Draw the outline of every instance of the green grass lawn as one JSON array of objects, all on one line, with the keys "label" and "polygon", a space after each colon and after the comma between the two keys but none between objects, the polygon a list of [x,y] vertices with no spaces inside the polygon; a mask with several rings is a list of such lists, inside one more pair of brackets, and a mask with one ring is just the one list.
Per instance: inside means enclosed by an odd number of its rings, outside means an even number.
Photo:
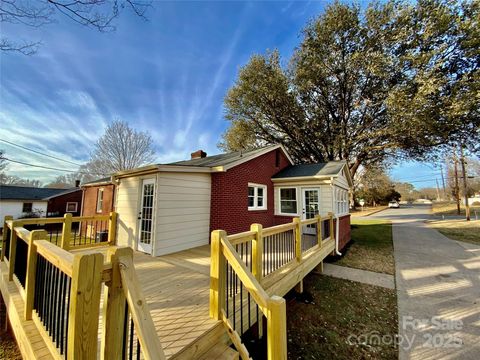
[{"label": "green grass lawn", "polygon": [[394,275],[395,270],[394,263],[393,251],[392,230],[390,221],[386,220],[379,220],[375,219],[369,220],[352,219],[352,242],[344,256],[335,262],[338,265]]},{"label": "green grass lawn", "polygon": [[[432,213],[435,215],[443,215],[447,216],[452,215],[457,215],[457,210],[456,203],[454,202],[437,202],[432,204]],[[472,216],[474,216],[475,211],[480,214],[480,208],[479,204],[474,206],[470,206],[470,211]],[[461,215],[465,215],[465,207],[463,204],[463,198],[461,204],[460,209],[460,213]]]},{"label": "green grass lawn", "polygon": [[360,344],[350,335],[357,336],[372,334],[384,335],[394,337],[398,330],[396,294],[394,290],[363,284],[316,274],[311,274],[304,279],[305,297],[310,297],[308,302],[292,299],[287,301],[288,360],[303,359],[397,359],[398,352],[394,345],[386,345]]},{"label": "green grass lawn", "polygon": [[439,221],[432,221],[428,222],[429,226],[437,230],[444,235],[454,240],[456,240],[475,244],[480,245],[480,220],[473,220],[468,222],[465,220],[443,220]]}]

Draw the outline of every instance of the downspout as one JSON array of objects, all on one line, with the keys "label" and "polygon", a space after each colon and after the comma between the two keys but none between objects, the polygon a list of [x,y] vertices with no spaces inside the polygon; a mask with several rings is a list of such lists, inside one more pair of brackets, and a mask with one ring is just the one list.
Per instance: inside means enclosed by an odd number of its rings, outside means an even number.
[{"label": "downspout", "polygon": [[337,212],[333,210],[335,210],[335,205],[334,207],[335,201],[334,197],[335,195],[333,180],[333,177],[330,177],[330,182],[332,197],[332,213],[334,213],[334,216],[336,220],[335,233],[335,254],[339,256],[342,256],[342,252],[341,254],[338,249],[339,245],[339,218]]}]

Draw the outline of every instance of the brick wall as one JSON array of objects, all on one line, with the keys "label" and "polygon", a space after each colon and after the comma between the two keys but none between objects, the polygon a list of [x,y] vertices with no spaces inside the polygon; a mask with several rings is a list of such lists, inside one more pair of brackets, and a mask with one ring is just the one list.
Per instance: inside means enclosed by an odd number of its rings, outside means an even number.
[{"label": "brick wall", "polygon": [[56,216],[62,217],[66,212],[66,208],[67,202],[77,202],[77,212],[71,212],[72,216],[79,216],[81,211],[82,197],[82,192],[80,188],[76,191],[70,192],[70,193],[55,197],[49,200],[48,201],[47,209],[47,213],[52,213]]},{"label": "brick wall", "polygon": [[[291,164],[281,150],[277,150],[280,152],[279,166],[276,168],[276,149],[272,151],[233,168],[224,173],[212,173],[211,209],[210,230],[222,229],[231,234],[249,230],[251,223],[260,223],[265,227],[291,221],[291,217],[274,217],[274,187],[270,177]],[[248,183],[253,183],[262,184],[267,186],[267,210],[248,211]]]},{"label": "brick wall", "polygon": [[339,230],[339,251],[340,251],[350,242],[351,238],[351,237],[350,214],[349,214],[339,218],[340,223]]},{"label": "brick wall", "polygon": [[[84,193],[83,204],[82,216],[107,215],[113,210],[114,185],[103,185],[101,186],[88,186],[83,188]],[[96,213],[97,201],[97,193],[99,188],[104,188],[103,199],[103,207],[101,213]]]}]

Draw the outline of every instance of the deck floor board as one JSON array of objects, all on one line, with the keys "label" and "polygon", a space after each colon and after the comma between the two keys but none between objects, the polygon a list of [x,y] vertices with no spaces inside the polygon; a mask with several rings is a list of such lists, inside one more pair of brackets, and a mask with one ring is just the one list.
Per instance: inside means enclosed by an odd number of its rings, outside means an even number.
[{"label": "deck floor board", "polygon": [[138,252],[134,252],[134,264],[141,283],[142,289],[147,300],[156,329],[167,357],[170,357],[192,343],[201,336],[215,327],[217,323],[209,317],[209,293],[210,279],[209,275],[210,259],[210,246],[204,246],[160,257],[155,257]]}]

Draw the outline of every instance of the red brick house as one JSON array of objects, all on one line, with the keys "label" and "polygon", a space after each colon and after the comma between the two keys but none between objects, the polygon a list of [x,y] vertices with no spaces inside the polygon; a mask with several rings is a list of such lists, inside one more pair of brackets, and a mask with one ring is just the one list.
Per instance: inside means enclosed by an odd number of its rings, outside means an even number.
[{"label": "red brick house", "polygon": [[260,223],[265,227],[290,222],[295,217],[310,218],[318,214],[325,215],[329,212],[334,212],[338,244],[337,250],[341,250],[350,239],[349,193],[352,183],[347,164],[341,161],[296,166],[284,148],[279,144],[249,151],[207,156],[202,150],[192,153],[191,160],[148,166],[115,174],[111,177],[115,185],[114,207],[118,214],[117,243],[157,256],[208,244],[210,231],[224,228],[229,234],[248,230],[251,223]]},{"label": "red brick house", "polygon": [[67,213],[69,213],[73,216],[79,216],[81,212],[82,202],[82,191],[77,186],[76,188],[70,189],[55,195],[45,198],[48,202],[47,209],[47,217],[53,217],[62,216]]},{"label": "red brick house", "polygon": [[81,185],[82,195],[82,203],[81,216],[108,215],[114,208],[114,199],[115,187],[110,177],[108,177],[85,183]]}]

